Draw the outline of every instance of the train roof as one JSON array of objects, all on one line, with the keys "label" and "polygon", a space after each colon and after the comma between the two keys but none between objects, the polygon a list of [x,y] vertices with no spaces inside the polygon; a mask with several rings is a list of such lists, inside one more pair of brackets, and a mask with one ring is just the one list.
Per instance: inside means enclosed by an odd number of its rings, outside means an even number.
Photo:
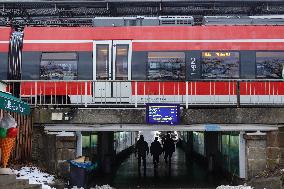
[{"label": "train roof", "polygon": [[203,25],[284,25],[284,15],[267,15],[263,16],[204,16],[203,19]]},{"label": "train roof", "polygon": [[95,17],[135,17],[139,16],[148,17],[173,16],[177,15],[182,16],[191,16],[194,20],[190,23],[194,25],[202,25],[204,16],[252,16],[277,14],[279,15],[284,14],[284,0],[263,0],[259,1],[253,0],[237,0],[233,1],[227,0],[213,0],[209,1],[203,0],[146,0],[142,1],[138,0],[83,0],[79,1],[75,0],[2,0],[0,4],[1,9],[0,14],[0,25],[23,26],[27,25],[34,26],[45,26],[49,25],[66,26],[93,26]]}]

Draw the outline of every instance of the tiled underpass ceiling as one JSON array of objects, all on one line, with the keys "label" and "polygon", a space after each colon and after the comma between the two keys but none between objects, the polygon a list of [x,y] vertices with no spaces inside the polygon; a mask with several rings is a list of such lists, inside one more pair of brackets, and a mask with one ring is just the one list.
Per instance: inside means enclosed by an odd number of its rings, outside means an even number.
[{"label": "tiled underpass ceiling", "polygon": [[284,1],[237,1],[237,3],[217,1],[168,1],[148,1],[144,2],[138,1],[134,2],[113,0],[105,1],[96,1],[92,0],[81,2],[83,1],[70,1],[68,2],[63,0],[59,1],[52,0],[38,1],[10,1],[7,0],[0,3],[0,25],[8,25],[12,23],[15,25],[60,25],[64,23],[64,25],[73,26],[92,25],[92,20],[87,18],[92,18],[98,16],[134,16],[139,15],[148,16],[171,15],[187,15],[194,16],[196,25],[201,24],[202,16],[219,15],[251,15],[284,14]]}]

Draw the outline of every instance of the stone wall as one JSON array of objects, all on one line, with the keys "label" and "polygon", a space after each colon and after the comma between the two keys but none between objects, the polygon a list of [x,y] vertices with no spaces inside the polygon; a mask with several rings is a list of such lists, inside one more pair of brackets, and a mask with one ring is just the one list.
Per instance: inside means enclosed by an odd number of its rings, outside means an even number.
[{"label": "stone wall", "polygon": [[36,126],[33,127],[32,140],[32,161],[33,161],[41,166],[44,166],[44,135],[43,137],[44,131],[44,127]]},{"label": "stone wall", "polygon": [[267,132],[267,168],[270,169],[274,169],[279,166],[280,160],[280,155],[279,138],[279,132],[277,131]]},{"label": "stone wall", "polygon": [[65,161],[68,160],[75,159],[76,155],[76,136],[58,136],[54,134],[48,134],[44,133],[43,128],[44,127],[36,126],[35,125],[33,134],[32,159],[35,162],[46,169],[51,173],[55,174],[61,177],[67,177],[69,172],[69,164]]},{"label": "stone wall", "polygon": [[281,167],[284,167],[284,127],[280,127],[282,128],[279,128],[278,141],[279,146],[280,150],[280,158],[279,163]]},{"label": "stone wall", "polygon": [[[146,111],[143,109],[67,109],[40,109],[34,112],[33,117],[34,123],[45,124],[51,123],[52,124],[56,123],[65,124],[146,124]],[[181,124],[202,124],[206,123],[227,124],[275,124],[284,123],[284,108],[196,108],[192,109],[183,109],[181,113]],[[65,119],[57,121],[51,119],[51,114],[57,112],[64,113],[71,119],[65,120]]]},{"label": "stone wall", "polygon": [[266,134],[259,134],[251,133],[249,134],[245,134],[244,137],[246,141],[246,147],[247,167],[247,179],[250,179],[254,177],[266,169],[267,155],[267,149]]},{"label": "stone wall", "polygon": [[267,135],[267,168],[272,170],[280,166],[284,166],[284,128],[279,128],[279,130],[277,131],[268,132]]},{"label": "stone wall", "polygon": [[61,177],[67,177],[69,172],[69,163],[66,162],[66,160],[71,160],[76,158],[76,136],[56,136],[56,163],[57,175]]}]

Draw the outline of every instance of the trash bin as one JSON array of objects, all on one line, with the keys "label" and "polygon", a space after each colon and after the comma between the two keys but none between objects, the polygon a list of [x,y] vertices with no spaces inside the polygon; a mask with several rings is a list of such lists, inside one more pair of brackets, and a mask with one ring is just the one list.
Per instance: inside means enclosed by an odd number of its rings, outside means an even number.
[{"label": "trash bin", "polygon": [[67,162],[71,163],[70,164],[70,186],[85,187],[87,187],[86,186],[88,182],[88,177],[92,170],[94,170],[96,166],[96,164],[91,162],[76,162],[72,160]]}]

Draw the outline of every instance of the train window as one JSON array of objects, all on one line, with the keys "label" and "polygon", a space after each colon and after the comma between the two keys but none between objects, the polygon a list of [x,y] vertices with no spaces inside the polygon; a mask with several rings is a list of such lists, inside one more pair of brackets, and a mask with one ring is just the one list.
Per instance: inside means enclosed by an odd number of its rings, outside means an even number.
[{"label": "train window", "polygon": [[185,80],[185,53],[183,52],[149,52],[148,55],[147,76],[148,80]]},{"label": "train window", "polygon": [[275,79],[282,78],[282,69],[284,62],[284,52],[256,52],[256,58],[257,74],[257,78],[273,78]]},{"label": "train window", "polygon": [[96,78],[99,80],[108,80],[110,76],[109,75],[109,45],[107,44],[97,44],[96,47]]},{"label": "train window", "polygon": [[202,52],[202,62],[201,60],[202,66],[202,77],[205,78],[238,78],[239,76],[239,52]]},{"label": "train window", "polygon": [[115,74],[116,80],[127,80],[128,78],[128,45],[116,45],[116,63],[115,61],[116,72]]},{"label": "train window", "polygon": [[42,55],[40,65],[40,78],[43,80],[73,80],[77,79],[77,64],[78,60],[77,59],[77,53],[67,53],[61,52],[59,53],[42,53]]}]

